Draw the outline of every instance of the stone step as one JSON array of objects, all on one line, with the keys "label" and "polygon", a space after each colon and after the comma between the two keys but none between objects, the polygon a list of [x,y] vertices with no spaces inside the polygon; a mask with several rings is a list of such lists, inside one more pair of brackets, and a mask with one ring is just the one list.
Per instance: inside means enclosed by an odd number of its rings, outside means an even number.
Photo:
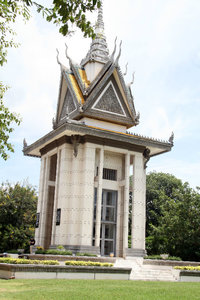
[{"label": "stone step", "polygon": [[153,277],[149,277],[151,278],[147,277],[143,278],[145,277],[141,278],[131,278],[131,280],[135,280],[138,281],[136,280],[141,281],[162,281],[173,282],[176,281],[172,278],[164,278],[158,277],[160,278]]},{"label": "stone step", "polygon": [[119,267],[127,267],[132,268],[132,273],[131,271],[130,279],[133,280],[162,281],[177,281],[178,277],[175,273],[175,271],[172,266],[167,265],[151,264],[143,264],[143,259],[133,258],[135,259],[131,259],[123,260],[125,259],[117,260],[116,266]]},{"label": "stone step", "polygon": [[172,275],[174,274],[156,274],[150,273],[152,274],[136,273],[132,273],[131,275],[131,279],[136,279],[136,278],[140,279],[144,279],[144,280],[148,279],[161,280],[175,280],[174,276]]},{"label": "stone step", "polygon": [[142,268],[145,269],[150,270],[148,269],[155,270],[172,270],[172,267],[170,266],[154,265],[142,265]]},{"label": "stone step", "polygon": [[159,269],[154,270],[141,268],[141,269],[136,271],[136,270],[133,269],[130,280],[131,279],[134,280],[147,280],[168,281],[175,281],[176,279],[172,272],[172,270],[157,270]]}]

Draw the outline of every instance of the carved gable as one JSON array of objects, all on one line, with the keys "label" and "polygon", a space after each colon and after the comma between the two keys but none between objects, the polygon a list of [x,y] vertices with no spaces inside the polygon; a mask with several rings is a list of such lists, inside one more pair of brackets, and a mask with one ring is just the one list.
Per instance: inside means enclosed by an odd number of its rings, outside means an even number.
[{"label": "carved gable", "polygon": [[66,115],[71,113],[76,110],[76,106],[74,102],[71,94],[68,88],[67,90],[64,101],[60,117],[60,120],[62,120]]},{"label": "carved gable", "polygon": [[114,86],[112,82],[110,81],[109,83],[99,96],[92,108],[92,109],[101,111],[113,114],[124,116],[126,116],[125,112],[119,98]]}]

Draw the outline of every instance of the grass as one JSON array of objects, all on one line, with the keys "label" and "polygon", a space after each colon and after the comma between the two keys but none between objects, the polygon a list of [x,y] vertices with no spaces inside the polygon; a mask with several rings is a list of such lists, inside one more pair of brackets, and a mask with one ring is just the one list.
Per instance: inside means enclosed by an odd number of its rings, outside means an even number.
[{"label": "grass", "polygon": [[94,280],[30,280],[0,280],[0,299],[7,300],[14,299],[27,300],[31,299],[36,300],[42,300],[46,299],[51,300],[91,300],[112,300],[112,299],[116,300],[120,299],[127,300],[187,300],[200,299],[200,283],[166,282],[152,282],[134,281]]}]

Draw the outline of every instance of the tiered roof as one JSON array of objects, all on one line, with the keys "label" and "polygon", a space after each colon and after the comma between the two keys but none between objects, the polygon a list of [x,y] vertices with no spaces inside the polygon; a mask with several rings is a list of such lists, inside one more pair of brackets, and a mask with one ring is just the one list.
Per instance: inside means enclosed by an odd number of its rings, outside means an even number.
[{"label": "tiered roof", "polygon": [[[102,6],[98,12],[98,18],[95,31],[97,36],[92,42],[89,50],[86,56],[81,62],[81,64],[74,63],[68,55],[66,46],[66,55],[69,61],[70,69],[67,68],[60,63],[61,69],[61,77],[56,117],[53,121],[53,130],[45,136],[30,146],[25,145],[24,150],[25,155],[40,156],[44,153],[44,150],[59,144],[64,141],[70,142],[69,136],[78,135],[82,136],[82,142],[91,141],[115,146],[120,144],[120,147],[133,150],[138,148],[138,151],[143,152],[145,158],[163,153],[171,150],[173,143],[173,136],[167,141],[162,141],[128,133],[126,129],[135,126],[139,123],[139,114],[136,114],[134,103],[134,99],[131,91],[130,84],[126,84],[119,65],[119,60],[121,53],[121,42],[119,47],[119,51],[116,56],[116,39],[113,52],[109,56],[104,30]],[[95,71],[91,80],[88,79],[89,70]],[[109,124],[116,124],[116,130],[110,128]],[[102,122],[109,126],[101,128]],[[93,120],[93,125],[87,120]],[[118,126],[124,130],[117,130]]]}]

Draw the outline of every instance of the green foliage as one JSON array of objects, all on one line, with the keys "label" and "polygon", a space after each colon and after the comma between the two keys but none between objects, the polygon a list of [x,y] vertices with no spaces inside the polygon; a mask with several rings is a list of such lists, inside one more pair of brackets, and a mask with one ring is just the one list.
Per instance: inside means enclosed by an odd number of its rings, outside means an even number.
[{"label": "green foliage", "polygon": [[64,250],[65,248],[61,245],[60,245],[56,247],[58,248],[56,249],[60,250]]},{"label": "green foliage", "polygon": [[46,20],[50,22],[52,21],[60,27],[58,31],[64,35],[64,36],[71,32],[72,30],[71,25],[75,25],[77,27],[83,32],[85,37],[87,36],[90,37],[95,37],[94,31],[91,25],[91,22],[86,19],[86,17],[85,13],[88,11],[92,12],[93,11],[98,7],[100,7],[102,1],[98,0],[92,0],[94,1],[88,0],[83,1],[77,0],[67,0],[69,1],[61,0],[54,0],[53,3],[53,8],[48,9],[48,14],[46,18]]},{"label": "green foliage", "polygon": [[10,249],[12,250],[7,250],[6,253],[14,254],[18,254],[18,250],[16,249]]},{"label": "green foliage", "polygon": [[59,265],[59,262],[55,260],[32,260],[26,259],[12,258],[6,257],[8,258],[0,258],[0,263],[13,264],[32,264],[30,265],[34,264],[51,265]]},{"label": "green foliage", "polygon": [[65,265],[80,266],[91,266],[106,267],[113,267],[113,264],[111,263],[103,263],[99,262],[85,261],[65,261]]},{"label": "green foliage", "polygon": [[14,185],[7,183],[0,186],[0,252],[4,252],[8,250],[15,249],[23,248],[28,249],[30,237],[34,236],[35,218],[37,199],[36,190],[32,187],[28,185],[20,185],[18,182]]},{"label": "green foliage", "polygon": [[170,256],[166,258],[166,259],[159,255],[148,255],[150,256],[145,256],[144,259],[154,259],[158,260],[156,259],[161,260],[168,260],[177,261],[181,261],[181,258],[180,257]]},{"label": "green foliage", "polygon": [[39,3],[34,1],[28,0],[14,0],[10,1],[4,0],[0,0],[0,17],[1,15],[0,24],[0,65],[2,66],[7,60],[7,49],[12,47],[16,47],[19,45],[14,42],[13,37],[15,33],[10,25],[15,22],[20,15],[25,21],[29,20],[30,16],[30,7],[35,7],[38,13],[42,13],[43,17],[45,17],[47,21],[54,23],[59,26],[59,32],[65,36],[71,32],[71,26],[74,25],[80,29],[84,34],[84,36],[93,37],[95,36],[93,28],[90,21],[87,20],[85,13],[88,11],[93,12],[98,6],[99,8],[101,4],[100,0],[83,0],[58,0],[50,1],[50,7],[45,7]]},{"label": "green foliage", "polygon": [[5,87],[1,81],[0,84],[0,157],[1,157],[5,160],[7,160],[8,156],[7,152],[9,151],[14,152],[14,151],[13,147],[11,143],[9,143],[9,136],[12,131],[13,133],[14,128],[11,125],[14,123],[18,125],[19,125],[21,121],[18,115],[9,111],[7,107],[5,107],[3,101],[3,97],[8,87]]},{"label": "green foliage", "polygon": [[150,173],[147,177],[147,209],[146,213],[147,219],[147,232],[146,245],[148,255],[155,254],[168,253],[172,256],[177,256],[182,258],[182,260],[200,260],[200,233],[199,229],[200,219],[200,195],[198,189],[196,190],[189,187],[188,183],[183,183],[173,175],[161,173]]},{"label": "green foliage", "polygon": [[72,255],[72,251],[66,250],[65,251],[55,250],[51,249],[53,250],[46,250],[46,253],[44,254],[48,254],[61,255]]},{"label": "green foliage", "polygon": [[93,257],[97,257],[97,255],[89,253],[82,253],[78,252],[77,251],[76,256],[80,256]]},{"label": "green foliage", "polygon": [[15,34],[10,24],[15,22],[17,17],[20,15],[25,19],[23,20],[27,20],[30,18],[30,14],[26,4],[25,1],[22,1],[18,0],[12,1],[0,0],[0,17],[1,15],[0,22],[0,64],[2,67],[4,63],[7,62],[6,55],[7,57],[7,49],[12,47],[16,47],[19,45],[14,42],[13,37]]},{"label": "green foliage", "polygon": [[[63,249],[65,248],[62,246],[58,246],[57,249],[53,249],[45,250],[41,247],[37,247],[37,249],[35,253],[38,254],[43,254],[60,255],[70,255],[70,256],[72,255],[72,251],[68,250],[61,250]],[[89,253],[82,253],[78,252],[77,251],[76,256],[82,256],[93,257],[97,257],[97,255]],[[60,250],[56,250],[59,249],[60,249]]]},{"label": "green foliage", "polygon": [[38,249],[35,253],[38,254],[44,254],[59,255],[72,255],[72,251],[67,250],[63,251],[51,249],[47,250]]}]

